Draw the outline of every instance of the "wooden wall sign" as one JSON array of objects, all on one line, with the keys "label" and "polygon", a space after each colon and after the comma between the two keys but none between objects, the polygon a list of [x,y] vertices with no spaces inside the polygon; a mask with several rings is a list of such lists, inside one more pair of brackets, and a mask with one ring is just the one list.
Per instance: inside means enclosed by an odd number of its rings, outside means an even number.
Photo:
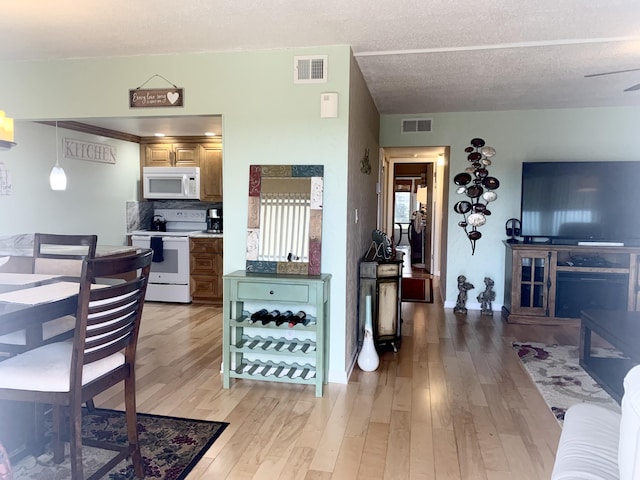
[{"label": "wooden wall sign", "polygon": [[184,107],[184,89],[180,88],[165,88],[163,89],[133,89],[129,90],[129,98],[130,108],[170,107]]},{"label": "wooden wall sign", "polygon": [[111,145],[95,143],[67,138],[63,138],[63,157],[69,159],[83,160],[114,164],[116,163],[117,149]]}]

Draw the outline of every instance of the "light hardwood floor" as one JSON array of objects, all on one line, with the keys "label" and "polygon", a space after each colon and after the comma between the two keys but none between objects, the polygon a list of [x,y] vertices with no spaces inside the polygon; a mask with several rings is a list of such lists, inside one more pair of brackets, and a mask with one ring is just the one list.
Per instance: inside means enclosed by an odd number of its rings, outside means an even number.
[{"label": "light hardwood floor", "polygon": [[[492,319],[471,310],[467,316],[456,316],[436,299],[434,304],[405,303],[403,307],[403,340],[399,353],[383,352],[379,369],[367,374],[355,367],[348,385],[328,384],[323,398],[314,397],[314,387],[243,380],[235,381],[229,390],[222,389],[220,372],[222,312],[220,308],[146,303],[140,340],[137,367],[138,411],[151,413],[230,422],[227,429],[205,455],[187,479],[439,479],[535,480],[550,478],[560,428],[510,347],[512,340],[577,344],[578,332],[575,328],[506,325],[497,313]],[[121,393],[114,388],[96,399],[97,407],[123,408]]]}]

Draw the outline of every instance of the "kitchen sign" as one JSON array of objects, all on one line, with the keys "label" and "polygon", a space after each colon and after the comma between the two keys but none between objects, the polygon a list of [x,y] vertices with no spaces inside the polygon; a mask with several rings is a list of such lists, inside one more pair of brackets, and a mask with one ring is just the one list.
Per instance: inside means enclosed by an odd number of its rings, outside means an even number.
[{"label": "kitchen sign", "polygon": [[164,89],[133,89],[129,90],[129,98],[130,108],[168,107],[184,107],[184,89],[180,88],[166,88]]},{"label": "kitchen sign", "polygon": [[69,159],[83,160],[114,164],[116,163],[117,152],[116,148],[110,145],[89,142],[67,138],[63,138],[63,157]]}]

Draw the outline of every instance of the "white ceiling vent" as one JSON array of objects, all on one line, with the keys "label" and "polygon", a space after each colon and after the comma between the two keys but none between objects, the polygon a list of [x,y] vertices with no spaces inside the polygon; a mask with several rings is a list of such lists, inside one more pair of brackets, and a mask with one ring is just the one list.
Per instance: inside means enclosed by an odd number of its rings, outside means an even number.
[{"label": "white ceiling vent", "polygon": [[402,133],[415,133],[432,132],[432,119],[422,118],[420,119],[408,119],[402,120]]},{"label": "white ceiling vent", "polygon": [[315,55],[313,56],[294,56],[294,83],[327,83],[327,71],[328,55]]}]

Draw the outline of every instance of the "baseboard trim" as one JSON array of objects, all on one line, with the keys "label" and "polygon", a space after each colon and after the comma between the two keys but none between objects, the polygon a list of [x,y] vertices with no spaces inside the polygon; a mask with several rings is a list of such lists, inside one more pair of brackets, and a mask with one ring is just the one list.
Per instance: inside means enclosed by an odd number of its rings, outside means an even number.
[{"label": "baseboard trim", "polygon": [[[467,310],[481,310],[481,304],[478,302],[467,302],[466,306]],[[503,304],[492,303],[492,310],[499,315],[502,309]],[[456,301],[444,301],[444,309],[453,309],[456,305]]]}]

